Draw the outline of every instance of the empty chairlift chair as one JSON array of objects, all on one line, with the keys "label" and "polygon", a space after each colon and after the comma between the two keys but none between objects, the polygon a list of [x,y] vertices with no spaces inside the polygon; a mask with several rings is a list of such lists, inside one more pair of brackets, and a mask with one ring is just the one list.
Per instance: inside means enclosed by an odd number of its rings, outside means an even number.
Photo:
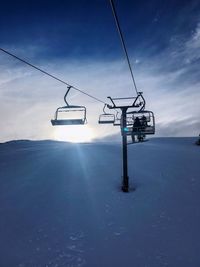
[{"label": "empty chairlift chair", "polygon": [[69,92],[71,88],[72,87],[68,87],[68,89],[64,97],[64,100],[66,104],[66,106],[58,107],[55,113],[55,118],[51,120],[51,122],[53,126],[72,125],[83,125],[87,122],[86,117],[86,107],[84,106],[73,105],[69,105],[67,101],[66,100],[67,95]]},{"label": "empty chairlift chair", "polygon": [[98,123],[101,124],[114,124],[115,120],[115,116],[114,114],[106,113],[105,108],[106,108],[106,104],[105,103],[103,110],[104,113],[99,116],[99,120]]}]

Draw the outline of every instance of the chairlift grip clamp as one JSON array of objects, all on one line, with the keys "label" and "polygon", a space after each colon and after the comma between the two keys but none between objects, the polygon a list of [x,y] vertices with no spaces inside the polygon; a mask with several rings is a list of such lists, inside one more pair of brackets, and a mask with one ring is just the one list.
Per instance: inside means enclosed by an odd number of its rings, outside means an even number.
[{"label": "chairlift grip clamp", "polygon": [[113,100],[109,95],[107,98],[110,99],[111,103],[112,101],[113,106],[112,106],[108,104],[107,103],[108,108],[113,109],[111,108],[116,108],[116,106]]}]

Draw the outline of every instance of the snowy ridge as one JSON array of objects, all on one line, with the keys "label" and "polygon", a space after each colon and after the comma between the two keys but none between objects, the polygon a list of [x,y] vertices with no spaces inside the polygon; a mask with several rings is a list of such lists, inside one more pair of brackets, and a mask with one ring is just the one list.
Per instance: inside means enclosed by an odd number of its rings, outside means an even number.
[{"label": "snowy ridge", "polygon": [[49,141],[14,141],[0,144],[0,266],[5,267],[48,267],[102,266],[131,267],[180,267],[200,267],[200,236],[199,232],[200,218],[200,182],[199,178],[200,168],[200,155],[199,146],[194,146],[196,138],[153,138],[147,142],[129,146],[129,165],[130,187],[136,186],[136,190],[126,194],[120,191],[121,177],[121,145],[106,143],[77,144]]}]

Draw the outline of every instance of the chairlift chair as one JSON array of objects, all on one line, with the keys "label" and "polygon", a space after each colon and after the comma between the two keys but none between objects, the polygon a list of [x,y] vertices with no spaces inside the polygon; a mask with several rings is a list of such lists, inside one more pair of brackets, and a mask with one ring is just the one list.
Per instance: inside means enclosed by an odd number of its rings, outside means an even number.
[{"label": "chairlift chair", "polygon": [[[155,134],[155,120],[154,115],[152,111],[142,110],[143,111],[139,111],[127,112],[128,116],[131,114],[132,116],[132,123],[129,123],[127,126],[127,135],[148,135]],[[137,125],[136,121],[139,121],[138,125]]]},{"label": "chairlift chair", "polygon": [[[71,86],[69,86],[67,91],[64,97],[64,100],[66,104],[66,106],[61,107],[57,108],[56,112],[55,113],[55,118],[51,120],[52,125],[55,126],[74,125],[83,125],[87,122],[86,117],[86,107],[84,106],[73,105],[69,105],[67,101],[66,100],[67,95],[69,92],[71,88]],[[66,118],[60,118],[61,114],[62,113],[68,114]],[[78,113],[78,117],[77,115]]]},{"label": "chairlift chair", "polygon": [[110,113],[106,113],[105,108],[106,108],[106,104],[105,103],[103,110],[103,115],[102,113],[99,117],[98,123],[101,124],[114,124],[115,120],[115,115]]}]

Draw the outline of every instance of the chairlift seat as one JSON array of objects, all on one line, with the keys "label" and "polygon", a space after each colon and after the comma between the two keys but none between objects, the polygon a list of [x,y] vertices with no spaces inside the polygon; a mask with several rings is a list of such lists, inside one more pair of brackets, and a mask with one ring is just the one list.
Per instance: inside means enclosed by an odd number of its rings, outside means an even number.
[{"label": "chairlift seat", "polygon": [[53,120],[52,118],[51,122],[53,126],[57,126],[61,125],[59,126],[68,125],[81,125],[85,124],[85,121],[82,119],[57,119]]}]

